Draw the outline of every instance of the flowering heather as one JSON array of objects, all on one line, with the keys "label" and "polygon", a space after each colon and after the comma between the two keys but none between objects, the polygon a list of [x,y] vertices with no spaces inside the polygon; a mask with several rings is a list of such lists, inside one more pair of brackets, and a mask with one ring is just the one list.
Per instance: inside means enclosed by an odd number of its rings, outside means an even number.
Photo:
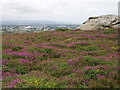
[{"label": "flowering heather", "polygon": [[72,32],[77,32],[77,30],[73,30],[75,31],[69,31],[71,32],[74,33]]},{"label": "flowering heather", "polygon": [[16,79],[12,80],[10,83],[9,81],[9,86],[6,88],[12,88],[16,87],[16,84],[22,82],[24,80],[19,79]]},{"label": "flowering heather", "polygon": [[42,47],[40,48],[44,47],[42,48],[54,49],[56,47],[50,46],[35,46],[38,47]]},{"label": "flowering heather", "polygon": [[2,66],[2,87],[5,88],[97,88],[105,88],[109,87],[116,88],[120,88],[118,84],[118,80],[120,79],[118,71],[120,68],[118,65],[119,53],[117,30],[111,29],[109,30],[101,30],[97,31],[93,30],[85,31],[80,30],[52,31],[39,32],[23,33],[22,34],[18,33],[3,33],[2,48],[2,62],[1,60]]},{"label": "flowering heather", "polygon": [[27,63],[31,63],[33,62],[25,59],[19,59],[19,60],[22,64]]},{"label": "flowering heather", "polygon": [[78,34],[78,36],[84,36],[88,37],[92,35],[86,34]]},{"label": "flowering heather", "polygon": [[9,53],[13,50],[11,49],[6,49],[2,52],[5,53]]},{"label": "flowering heather", "polygon": [[10,72],[4,72],[6,73],[2,72],[2,78],[15,77],[20,76],[20,74],[17,74],[19,73],[8,71]]},{"label": "flowering heather", "polygon": [[96,75],[98,79],[104,78],[106,77],[99,74],[98,74]]},{"label": "flowering heather", "polygon": [[8,63],[8,60],[4,59],[3,58],[2,63],[4,65]]},{"label": "flowering heather", "polygon": [[114,55],[120,55],[119,53],[113,53],[115,54],[111,54]]},{"label": "flowering heather", "polygon": [[85,66],[84,69],[88,69],[92,67],[90,66]]}]

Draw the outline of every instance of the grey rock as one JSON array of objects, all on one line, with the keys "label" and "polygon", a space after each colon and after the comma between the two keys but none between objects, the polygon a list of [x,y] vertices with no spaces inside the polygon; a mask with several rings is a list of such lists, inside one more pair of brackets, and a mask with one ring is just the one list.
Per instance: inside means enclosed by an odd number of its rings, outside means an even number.
[{"label": "grey rock", "polygon": [[87,30],[99,30],[113,28],[118,28],[118,24],[120,24],[120,19],[119,21],[120,17],[120,16],[116,15],[110,15],[112,14],[108,15],[105,15],[93,17],[89,17],[89,19],[83,23],[84,24],[80,26],[76,29]]}]

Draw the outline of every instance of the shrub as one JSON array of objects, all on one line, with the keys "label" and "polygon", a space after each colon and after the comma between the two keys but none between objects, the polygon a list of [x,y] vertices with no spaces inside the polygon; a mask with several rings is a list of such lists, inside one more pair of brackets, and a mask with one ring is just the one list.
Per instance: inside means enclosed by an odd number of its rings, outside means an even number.
[{"label": "shrub", "polygon": [[12,47],[12,51],[17,51],[23,49],[22,47],[18,46],[13,48]]},{"label": "shrub", "polygon": [[71,31],[69,29],[65,28],[59,28],[61,29],[56,29],[56,31]]},{"label": "shrub", "polygon": [[87,56],[83,56],[83,58],[82,62],[84,65],[93,66],[101,65],[106,64],[112,64],[109,62],[96,57]]},{"label": "shrub", "polygon": [[103,30],[103,34],[111,34],[116,33],[116,30],[112,29],[104,31]]},{"label": "shrub", "polygon": [[48,54],[52,54],[53,50],[54,49],[49,49],[45,48],[44,51],[44,52]]},{"label": "shrub", "polygon": [[115,82],[112,80],[106,78],[102,78],[102,79],[91,81],[93,82],[90,82],[92,86],[92,88],[120,88],[120,87],[117,82]]}]

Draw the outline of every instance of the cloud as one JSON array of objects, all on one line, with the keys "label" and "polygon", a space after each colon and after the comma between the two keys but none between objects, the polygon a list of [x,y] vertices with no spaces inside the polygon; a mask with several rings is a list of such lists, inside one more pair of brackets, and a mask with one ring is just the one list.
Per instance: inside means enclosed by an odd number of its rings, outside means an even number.
[{"label": "cloud", "polygon": [[9,2],[11,3],[7,3],[3,4],[3,13],[7,13],[5,12],[9,13],[10,12],[19,13],[23,13],[21,14],[25,13],[28,13],[35,12],[35,9],[32,7],[23,2],[19,3],[15,2]]},{"label": "cloud", "polygon": [[2,19],[7,20],[44,20],[59,21],[72,22],[76,23],[80,23],[87,19],[89,16],[93,16],[107,14],[117,14],[118,12],[117,7],[118,9],[117,4],[118,4],[117,0],[105,0],[107,1],[101,0],[67,0],[4,0],[1,5],[3,6],[2,11]]}]

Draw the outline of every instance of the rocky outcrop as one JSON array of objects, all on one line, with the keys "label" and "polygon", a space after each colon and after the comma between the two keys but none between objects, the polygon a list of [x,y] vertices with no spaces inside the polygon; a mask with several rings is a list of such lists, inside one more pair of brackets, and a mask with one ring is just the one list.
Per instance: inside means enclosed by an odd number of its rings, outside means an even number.
[{"label": "rocky outcrop", "polygon": [[120,16],[114,15],[101,15],[103,16],[89,17],[89,19],[83,23],[84,24],[80,26],[76,29],[87,30],[99,30],[113,28],[118,28],[120,25]]}]

